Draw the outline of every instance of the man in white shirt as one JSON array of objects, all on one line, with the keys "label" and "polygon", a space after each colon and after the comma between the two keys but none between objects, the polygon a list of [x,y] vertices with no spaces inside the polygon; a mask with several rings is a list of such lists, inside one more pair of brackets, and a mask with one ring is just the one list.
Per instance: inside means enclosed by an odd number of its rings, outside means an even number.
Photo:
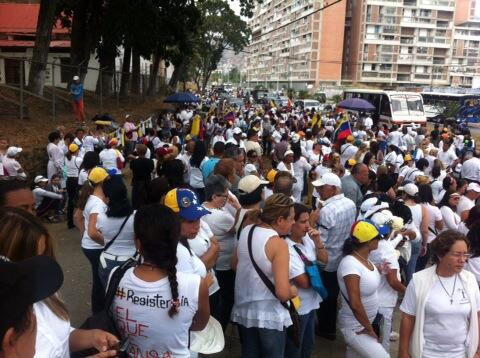
[{"label": "man in white shirt", "polygon": [[473,157],[465,161],[463,164],[461,172],[461,177],[466,180],[470,182],[475,182],[480,183],[480,150],[476,149],[478,150],[473,151]]},{"label": "man in white shirt", "polygon": [[346,161],[354,157],[358,150],[358,149],[359,148],[354,145],[353,146],[354,139],[353,135],[349,135],[346,140],[346,143],[341,146],[340,154],[341,158],[340,161],[343,166],[345,166]]},{"label": "man in white shirt", "polygon": [[471,208],[475,206],[475,202],[480,196],[480,185],[472,182],[468,186],[466,191],[464,195],[460,197],[459,202],[457,206],[457,213],[460,217],[463,222],[468,218],[469,214]]},{"label": "man in white shirt", "polygon": [[453,149],[452,151],[451,145],[451,141],[449,141],[445,140],[443,143],[442,148],[438,150],[437,158],[442,162],[445,167],[446,168],[450,168],[454,169],[459,160]]},{"label": "man in white shirt", "polygon": [[399,148],[402,146],[402,132],[398,131],[398,128],[394,125],[392,128],[392,129],[388,136],[387,140],[388,144],[390,144],[394,145]]},{"label": "man in white shirt", "polygon": [[366,118],[365,118],[363,123],[365,127],[366,130],[370,130],[372,128],[373,124],[373,120],[370,115],[370,113],[368,113]]}]

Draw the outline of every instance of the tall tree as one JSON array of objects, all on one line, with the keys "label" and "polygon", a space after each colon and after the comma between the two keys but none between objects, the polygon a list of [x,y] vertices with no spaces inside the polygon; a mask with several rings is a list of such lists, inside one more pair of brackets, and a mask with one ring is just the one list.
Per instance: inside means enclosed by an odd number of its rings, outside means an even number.
[{"label": "tall tree", "polygon": [[226,0],[200,0],[197,5],[202,15],[202,20],[195,43],[195,50],[199,55],[191,58],[198,62],[194,64],[200,69],[201,75],[201,89],[204,90],[212,72],[216,69],[225,49],[230,49],[237,53],[243,49],[248,43],[250,32],[245,21],[235,14]]},{"label": "tall tree", "polygon": [[32,62],[30,67],[29,74],[28,88],[32,92],[39,95],[43,95],[43,91],[45,80],[45,73],[52,34],[53,27],[55,22],[55,16],[56,12],[57,0],[41,0],[37,23],[35,43],[33,50]]}]

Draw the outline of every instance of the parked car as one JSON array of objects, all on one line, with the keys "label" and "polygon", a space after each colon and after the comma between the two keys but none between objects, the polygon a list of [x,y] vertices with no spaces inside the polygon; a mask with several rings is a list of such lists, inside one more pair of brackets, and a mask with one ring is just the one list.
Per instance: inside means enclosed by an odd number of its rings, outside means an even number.
[{"label": "parked car", "polygon": [[302,99],[304,100],[299,100],[295,101],[295,107],[300,107],[303,109],[310,109],[311,111],[312,107],[315,111],[322,111],[324,106],[319,101],[311,99]]}]

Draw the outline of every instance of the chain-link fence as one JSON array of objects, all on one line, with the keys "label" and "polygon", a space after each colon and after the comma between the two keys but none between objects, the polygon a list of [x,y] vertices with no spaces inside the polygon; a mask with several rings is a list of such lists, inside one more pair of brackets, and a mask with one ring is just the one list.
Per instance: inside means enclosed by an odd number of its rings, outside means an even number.
[{"label": "chain-link fence", "polygon": [[[113,71],[103,68],[84,66],[71,66],[68,55],[64,57],[55,57],[46,63],[43,94],[39,95],[31,91],[28,85],[30,67],[32,66],[32,60],[24,57],[10,57],[0,55],[0,105],[3,109],[0,113],[0,117],[4,116],[23,119],[32,116],[30,106],[34,111],[39,106],[51,113],[52,120],[56,120],[59,116],[72,114],[72,97],[70,93],[70,86],[73,81],[73,76],[78,75],[84,87],[84,101],[89,114],[104,113],[106,109],[111,108],[119,109],[121,104],[131,100],[142,101],[149,96],[153,96],[166,92],[167,87],[164,69],[160,68],[158,76],[152,77],[152,66],[147,63],[142,63],[130,72]],[[122,64],[117,61],[115,68],[122,68]]]}]

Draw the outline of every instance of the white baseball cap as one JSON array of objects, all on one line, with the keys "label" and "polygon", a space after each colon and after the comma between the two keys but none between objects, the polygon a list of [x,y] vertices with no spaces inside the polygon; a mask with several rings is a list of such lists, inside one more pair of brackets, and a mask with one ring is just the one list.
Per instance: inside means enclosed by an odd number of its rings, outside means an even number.
[{"label": "white baseball cap", "polygon": [[294,154],[292,150],[288,150],[284,153],[284,157],[288,156],[289,155],[293,155]]},{"label": "white baseball cap", "polygon": [[41,175],[39,175],[34,178],[34,183],[37,184],[41,182],[48,182],[48,179]]},{"label": "white baseball cap", "polygon": [[237,127],[233,129],[233,134],[242,134],[242,130],[238,127]]},{"label": "white baseball cap", "polygon": [[474,191],[478,193],[480,193],[480,185],[478,183],[472,182],[467,186],[467,191],[473,190]]},{"label": "white baseball cap", "polygon": [[325,185],[329,185],[334,186],[338,188],[342,187],[340,178],[335,174],[331,173],[325,173],[318,179],[312,182],[313,187],[319,187]]},{"label": "white baseball cap", "polygon": [[9,157],[14,157],[23,151],[21,147],[18,147],[12,146],[8,148],[6,154]]},{"label": "white baseball cap", "polygon": [[406,194],[410,196],[414,196],[417,195],[419,190],[418,189],[417,185],[416,185],[413,183],[409,183],[403,186],[403,190]]},{"label": "white baseball cap", "polygon": [[240,194],[240,195],[245,194],[249,194],[255,191],[260,185],[264,185],[269,184],[269,182],[265,180],[261,180],[260,178],[255,175],[248,175],[244,177],[238,182],[238,190]]},{"label": "white baseball cap", "polygon": [[249,163],[245,165],[244,170],[245,174],[248,175],[253,174],[251,173],[257,172],[257,169],[254,164]]},{"label": "white baseball cap", "polygon": [[80,79],[78,75],[77,77],[76,74],[73,78],[74,81],[76,81]]}]

